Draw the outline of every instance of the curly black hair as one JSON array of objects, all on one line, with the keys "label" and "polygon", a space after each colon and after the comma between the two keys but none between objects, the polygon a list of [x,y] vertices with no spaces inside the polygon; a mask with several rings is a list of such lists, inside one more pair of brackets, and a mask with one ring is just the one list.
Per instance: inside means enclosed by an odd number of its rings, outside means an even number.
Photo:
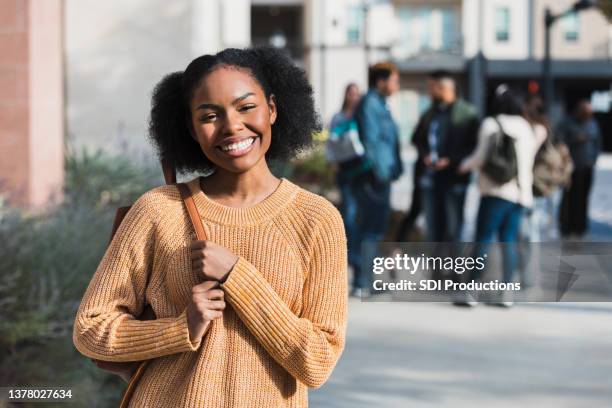
[{"label": "curly black hair", "polygon": [[213,165],[205,156],[197,142],[192,138],[190,128],[191,124],[189,103],[202,79],[216,68],[223,66],[245,68],[261,86],[267,99],[274,94],[277,111],[277,118],[272,128],[271,145],[265,156],[269,160],[288,160],[311,145],[313,133],[321,130],[321,123],[314,106],[313,91],[303,70],[296,66],[283,51],[270,47],[257,47],[244,49],[228,48],[214,55],[203,55],[193,60],[183,72],[175,72],[164,77],[156,86],[153,92],[149,125],[149,137],[156,148],[159,158],[173,164],[178,172],[207,172]]}]

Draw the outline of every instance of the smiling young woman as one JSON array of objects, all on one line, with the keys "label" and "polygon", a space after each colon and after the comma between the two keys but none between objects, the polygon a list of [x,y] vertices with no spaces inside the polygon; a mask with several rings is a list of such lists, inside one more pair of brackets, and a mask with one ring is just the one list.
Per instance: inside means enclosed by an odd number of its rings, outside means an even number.
[{"label": "smiling young woman", "polygon": [[[344,347],[347,311],[346,238],[340,213],[326,200],[272,174],[268,166],[270,160],[288,160],[311,143],[312,133],[320,128],[314,108],[311,89],[303,73],[280,51],[271,48],[231,49],[194,59],[184,71],[170,74],[161,81],[154,91],[149,132],[161,158],[175,164],[177,170],[205,173],[188,182],[205,229],[207,241],[196,241],[176,184],[158,187],[142,195],[125,217],[88,286],[76,316],[73,339],[78,351],[93,359],[118,362],[151,360],[130,401],[130,406],[185,407],[304,407],[308,406],[307,388],[321,386],[331,373]],[[158,318],[149,322],[135,319],[148,302]]]}]

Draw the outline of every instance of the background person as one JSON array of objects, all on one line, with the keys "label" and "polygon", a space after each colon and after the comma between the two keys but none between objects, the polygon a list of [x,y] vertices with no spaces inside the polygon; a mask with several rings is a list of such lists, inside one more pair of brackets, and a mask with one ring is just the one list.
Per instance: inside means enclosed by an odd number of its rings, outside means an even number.
[{"label": "background person", "polygon": [[390,202],[391,182],[399,178],[403,170],[400,154],[399,131],[387,104],[387,98],[399,90],[399,71],[393,63],[383,62],[369,67],[369,89],[358,105],[355,116],[358,126],[360,139],[364,147],[364,155],[360,172],[352,181],[352,186],[356,196],[358,205],[358,234],[361,245],[357,246],[357,259],[359,259],[355,272],[352,294],[360,297],[365,289],[370,289],[371,274],[369,269],[363,271],[363,265],[371,265],[371,261],[374,257],[377,247],[387,228],[390,214]]},{"label": "background person", "polygon": [[475,108],[464,100],[458,97],[454,79],[446,71],[434,71],[428,79],[432,105],[420,118],[413,136],[413,142],[424,165],[424,170],[419,182],[423,198],[422,205],[425,211],[428,242],[456,242],[460,240],[464,217],[463,213],[466,193],[470,178],[469,173],[459,174],[457,170],[461,161],[471,153],[476,145],[479,121]]},{"label": "background person", "polygon": [[588,230],[588,217],[589,195],[593,181],[594,169],[598,156],[601,150],[601,133],[598,125],[593,116],[593,111],[589,100],[583,99],[577,102],[571,116],[567,117],[558,125],[557,132],[558,137],[568,146],[574,166],[569,187],[564,189],[559,214],[559,225],[561,234],[563,238],[581,239]]},{"label": "background person", "polygon": [[[472,170],[479,169],[478,182],[481,198],[477,218],[476,235],[475,240],[478,244],[475,257],[483,256],[486,252],[489,244],[497,240],[505,244],[502,248],[503,270],[502,281],[508,283],[513,282],[517,259],[516,246],[518,240],[520,223],[525,209],[533,205],[533,166],[536,153],[546,137],[546,129],[541,125],[532,126],[524,117],[524,98],[521,93],[503,84],[496,88],[494,106],[495,116],[484,119],[479,132],[478,143],[474,152],[461,163],[459,171],[465,174]],[[495,137],[501,136],[501,131],[513,139],[516,158],[517,174],[510,180],[502,184],[495,182],[492,176],[482,170],[490,151],[490,147]],[[481,273],[475,270],[468,280],[479,280]],[[500,303],[505,306],[511,306],[512,300],[504,297]]]},{"label": "background person", "polygon": [[356,122],[353,116],[357,105],[362,96],[357,84],[350,83],[346,86],[341,110],[333,116],[329,126],[329,137],[326,148],[327,158],[336,173],[336,182],[341,195],[340,210],[343,218],[348,244],[348,261],[354,271],[359,261],[356,246],[358,245],[357,216],[357,202],[351,181],[353,177],[359,173],[362,161],[363,147],[359,139]]}]

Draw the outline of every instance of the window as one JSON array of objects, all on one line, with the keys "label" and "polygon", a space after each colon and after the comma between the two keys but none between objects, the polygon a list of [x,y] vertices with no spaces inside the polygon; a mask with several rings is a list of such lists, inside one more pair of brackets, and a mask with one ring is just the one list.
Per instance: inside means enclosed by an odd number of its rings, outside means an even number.
[{"label": "window", "polygon": [[566,41],[570,42],[574,42],[578,40],[579,34],[578,36],[579,25],[578,14],[575,12],[571,12],[562,18],[561,24],[563,32],[563,35]]},{"label": "window", "polygon": [[420,49],[426,51],[433,49],[432,42],[432,36],[434,27],[432,27],[431,21],[432,13],[432,9],[422,8],[419,13],[417,18],[420,23],[420,39],[419,43],[420,45]]},{"label": "window", "polygon": [[507,7],[500,7],[496,9],[495,20],[495,31],[496,41],[501,42],[505,42],[509,41],[510,17],[510,9]]},{"label": "window", "polygon": [[364,18],[364,12],[362,6],[351,6],[348,8],[347,29],[347,39],[348,43],[353,44],[359,44],[362,40],[362,33],[363,27],[365,23]]},{"label": "window", "polygon": [[407,6],[398,8],[397,13],[399,20],[400,35],[398,48],[403,57],[407,57],[421,53],[434,52],[452,52],[457,51],[461,36],[460,27],[458,21],[460,17],[457,9],[448,7],[414,7]]},{"label": "window", "polygon": [[442,50],[447,51],[455,51],[460,53],[459,47],[461,34],[459,25],[457,21],[459,17],[457,11],[450,9],[441,9],[442,19]]}]

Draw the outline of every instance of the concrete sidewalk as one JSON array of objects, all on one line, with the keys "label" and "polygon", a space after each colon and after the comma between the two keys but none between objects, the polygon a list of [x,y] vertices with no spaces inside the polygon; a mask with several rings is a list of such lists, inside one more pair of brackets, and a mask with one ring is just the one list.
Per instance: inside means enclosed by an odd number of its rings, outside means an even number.
[{"label": "concrete sidewalk", "polygon": [[345,351],[330,380],[319,390],[311,391],[310,402],[312,407],[533,407],[612,407],[612,304],[523,304],[510,309],[481,305],[473,309],[461,308],[447,304],[417,303],[374,303],[351,299],[348,335]]},{"label": "concrete sidewalk", "polygon": [[[374,303],[351,299],[346,349],[330,380],[320,389],[311,392],[311,407],[389,408],[420,407],[522,407],[612,407],[612,303],[544,303],[518,304],[511,309],[480,305],[472,310],[441,303]],[[587,241],[612,241],[612,155],[608,154],[599,158],[590,203],[591,229]],[[393,186],[392,203],[396,209],[407,210],[412,190],[412,163],[414,156],[409,150],[405,155],[407,173]],[[478,202],[478,193],[473,183],[467,197],[465,239],[472,237]]]}]

